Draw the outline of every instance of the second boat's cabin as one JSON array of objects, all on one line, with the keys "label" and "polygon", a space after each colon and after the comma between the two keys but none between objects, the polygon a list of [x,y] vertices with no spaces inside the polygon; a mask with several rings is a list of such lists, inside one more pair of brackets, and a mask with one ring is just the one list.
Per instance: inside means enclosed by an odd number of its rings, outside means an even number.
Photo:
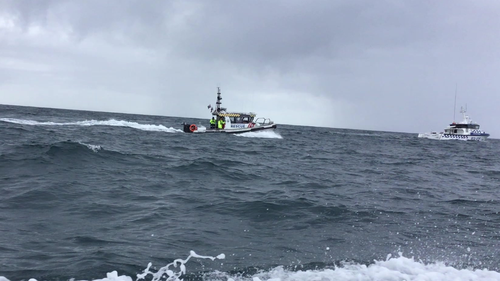
[{"label": "second boat's cabin", "polygon": [[445,134],[468,134],[474,130],[479,130],[480,126],[477,124],[470,123],[466,124],[460,123],[452,123],[449,128],[445,129]]},{"label": "second boat's cabin", "polygon": [[480,125],[472,123],[466,123],[468,124],[460,123],[454,123],[450,124],[451,127],[465,129],[476,129],[476,130],[480,128]]}]

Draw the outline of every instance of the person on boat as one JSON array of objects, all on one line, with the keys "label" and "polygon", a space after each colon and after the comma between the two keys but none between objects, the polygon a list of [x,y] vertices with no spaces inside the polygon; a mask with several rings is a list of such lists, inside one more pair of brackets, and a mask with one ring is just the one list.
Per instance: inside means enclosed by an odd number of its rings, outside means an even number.
[{"label": "person on boat", "polygon": [[224,129],[225,122],[223,117],[221,117],[218,122],[218,129]]},{"label": "person on boat", "polygon": [[216,125],[216,121],[213,116],[212,119],[210,121],[210,127],[211,129],[215,129]]}]

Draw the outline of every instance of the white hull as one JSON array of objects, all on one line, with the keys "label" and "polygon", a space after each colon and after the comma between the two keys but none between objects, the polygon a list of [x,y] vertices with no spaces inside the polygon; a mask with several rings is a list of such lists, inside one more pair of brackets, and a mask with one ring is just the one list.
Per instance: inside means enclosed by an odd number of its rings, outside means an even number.
[{"label": "white hull", "polygon": [[486,141],[488,135],[459,135],[453,134],[433,133],[421,133],[417,136],[420,138],[424,138],[438,140],[454,140],[473,141]]},{"label": "white hull", "polygon": [[230,133],[235,134],[251,132],[266,130],[273,130],[278,126],[275,124],[270,124],[272,125],[267,125],[257,126],[249,128],[238,128],[218,129],[212,129],[198,128],[200,129],[194,131],[193,133]]}]

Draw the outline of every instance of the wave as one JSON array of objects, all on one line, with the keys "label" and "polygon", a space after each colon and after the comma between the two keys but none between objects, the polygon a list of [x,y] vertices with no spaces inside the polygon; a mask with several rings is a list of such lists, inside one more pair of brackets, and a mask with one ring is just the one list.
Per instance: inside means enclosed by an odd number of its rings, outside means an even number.
[{"label": "wave", "polygon": [[88,120],[73,122],[42,122],[33,120],[29,120],[10,118],[0,118],[0,121],[24,125],[39,126],[107,126],[124,127],[128,127],[140,130],[147,131],[167,132],[171,133],[184,132],[180,129],[178,129],[171,127],[167,127],[162,125],[148,124],[143,124],[122,120],[108,119],[110,120]]},{"label": "wave", "polygon": [[[55,163],[54,161],[73,157],[74,160],[83,159],[78,157],[83,157],[97,155],[104,152],[111,153],[117,153],[113,151],[106,150],[100,145],[92,144],[79,141],[74,141],[69,140],[50,143],[36,143],[24,144],[14,147],[9,151],[0,155],[0,161],[7,163],[13,164],[15,162],[20,163],[24,166],[33,165],[37,166],[43,164]],[[23,163],[23,161],[36,161],[34,162],[27,162]],[[30,169],[34,169],[34,167],[30,167]]]},{"label": "wave", "polygon": [[97,153],[100,150],[102,150],[102,146],[98,145],[94,145],[81,142],[77,142],[80,144]]},{"label": "wave", "polygon": [[[220,280],[235,281],[307,281],[311,280],[340,281],[356,280],[360,281],[383,280],[419,280],[440,281],[444,280],[467,281],[473,280],[478,281],[485,281],[500,280],[500,273],[493,270],[468,268],[460,269],[441,262],[428,263],[405,257],[400,253],[398,257],[387,256],[387,260],[376,260],[369,264],[365,264],[354,262],[341,262],[332,266],[327,266],[321,269],[310,267],[315,269],[305,269],[300,266],[289,267],[279,266],[266,270],[246,270],[240,271],[236,270],[229,272],[220,271],[200,272],[194,274],[188,273],[187,264],[191,258],[217,260],[226,259],[223,253],[215,257],[198,255],[194,251],[190,251],[190,255],[185,259],[176,259],[172,262],[156,270],[152,269],[152,262],[135,278],[125,275],[119,275],[116,270],[107,273],[106,277],[92,280],[97,281],[137,281],[146,280],[157,281],[161,280],[170,281],[178,281],[187,278],[191,280],[222,281]],[[0,276],[0,281],[11,281],[5,277]],[[37,281],[31,277],[30,281]]]},{"label": "wave", "polygon": [[89,150],[97,154],[100,151],[104,151],[103,146],[90,144],[78,141],[73,141],[69,140],[67,141],[57,142],[49,145],[46,154],[54,156],[60,154],[67,156],[73,154],[85,153],[89,151]]},{"label": "wave", "polygon": [[372,264],[367,265],[363,264],[348,262],[342,263],[338,266],[317,270],[303,270],[293,271],[280,266],[267,271],[260,272],[247,277],[229,275],[226,273],[217,273],[213,274],[213,278],[205,278],[205,280],[222,280],[225,278],[232,281],[261,281],[266,280],[270,281],[307,280],[325,280],[330,281],[356,280],[360,281],[383,280],[427,280],[431,281],[454,280],[460,281],[471,280],[483,281],[500,280],[500,273],[483,269],[458,269],[440,262],[428,264],[401,256],[396,258],[391,258],[390,255],[386,261],[376,261]]},{"label": "wave", "polygon": [[260,138],[279,139],[283,139],[283,137],[278,133],[274,131],[270,131],[264,130],[263,131],[247,132],[248,133],[235,134],[235,136],[253,138]]}]

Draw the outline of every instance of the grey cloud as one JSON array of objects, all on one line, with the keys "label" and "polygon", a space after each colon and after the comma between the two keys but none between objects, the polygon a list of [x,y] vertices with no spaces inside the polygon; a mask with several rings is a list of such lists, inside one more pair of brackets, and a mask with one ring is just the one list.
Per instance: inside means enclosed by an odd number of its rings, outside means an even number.
[{"label": "grey cloud", "polygon": [[[157,1],[146,4],[142,1],[87,1],[83,3],[68,1],[15,1],[9,10],[18,15],[18,19],[22,26],[33,24],[50,25],[52,20],[58,24],[69,26],[76,37],[84,37],[96,34],[111,37],[118,35],[138,44],[150,47],[176,47],[177,52],[190,56],[194,55],[204,59],[256,60],[273,61],[315,56],[329,58],[343,50],[355,51],[361,44],[372,49],[381,46],[397,47],[410,41],[422,39],[417,35],[431,35],[423,26],[430,20],[424,4],[403,4],[392,1],[336,1],[316,1],[312,4],[305,1],[216,1],[212,2],[200,1]],[[149,45],[152,37],[156,45]]]}]

